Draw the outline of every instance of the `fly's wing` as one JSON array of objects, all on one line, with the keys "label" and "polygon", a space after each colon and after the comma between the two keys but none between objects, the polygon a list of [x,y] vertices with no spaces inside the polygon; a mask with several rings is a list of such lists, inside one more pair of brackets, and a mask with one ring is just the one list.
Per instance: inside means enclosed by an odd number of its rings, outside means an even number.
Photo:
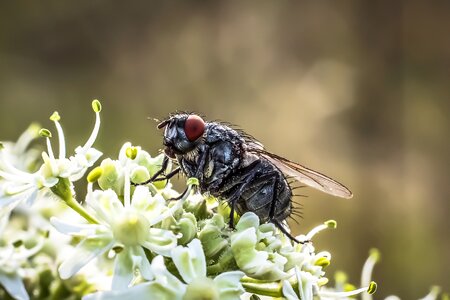
[{"label": "fly's wing", "polygon": [[350,190],[340,183],[316,171],[310,169],[299,164],[282,157],[266,151],[260,147],[253,147],[253,149],[249,149],[250,152],[256,153],[273,163],[276,166],[284,173],[294,178],[298,181],[306,185],[331,195],[346,198],[351,198],[353,195]]}]

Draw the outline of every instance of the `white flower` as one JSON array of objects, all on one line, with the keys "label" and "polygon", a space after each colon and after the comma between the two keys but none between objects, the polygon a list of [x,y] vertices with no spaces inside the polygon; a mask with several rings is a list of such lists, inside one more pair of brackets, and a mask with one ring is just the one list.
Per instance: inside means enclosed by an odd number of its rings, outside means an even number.
[{"label": "white flower", "polygon": [[[75,251],[74,255],[62,263],[59,269],[60,276],[64,279],[72,276],[91,260],[100,255],[112,249],[116,252],[114,275],[112,285],[114,289],[126,288],[131,282],[135,276],[134,271],[138,270],[143,278],[148,280],[153,277],[150,269],[150,265],[145,255],[144,248],[161,255],[168,256],[176,245],[178,236],[171,231],[155,227],[153,226],[173,214],[182,205],[183,199],[169,209],[166,205],[165,200],[160,194],[152,195],[146,186],[137,186],[130,200],[130,182],[125,172],[125,198],[123,204],[117,194],[111,189],[105,191],[97,190],[93,192],[89,190],[86,202],[88,206],[94,212],[94,218],[99,224],[72,224],[55,218],[51,219],[52,224],[61,232],[82,238]],[[190,193],[191,187],[189,188],[186,198]]]},{"label": "white flower", "polygon": [[154,275],[154,280],[147,282],[138,284],[126,290],[120,291],[101,292],[84,297],[83,300],[100,299],[147,299],[150,295],[154,299],[171,299],[175,300],[180,299],[192,300],[196,299],[227,300],[232,300],[237,299],[245,292],[239,280],[244,276],[244,273],[239,271],[225,272],[212,279],[206,276],[206,263],[204,253],[199,239],[194,239],[185,247],[179,246],[172,250],[171,256],[176,267],[182,279],[182,281],[169,272],[165,267],[163,257],[159,256],[154,258],[151,265],[151,269]]},{"label": "white flower", "polygon": [[[143,150],[139,146],[133,147],[130,142],[126,142],[121,148],[117,160],[106,159],[101,162],[102,174],[98,180],[99,185],[103,190],[112,189],[119,195],[123,195],[124,191],[125,173],[128,173],[132,183],[141,183],[146,181],[161,168],[165,155],[161,154],[154,157],[151,157],[149,153]],[[152,189],[162,193],[167,198],[176,197],[177,195],[171,188],[171,184],[165,181],[158,181],[147,185]],[[171,168],[171,163],[169,163],[166,169],[167,173]]]},{"label": "white flower", "polygon": [[277,252],[276,250],[281,247],[281,242],[275,235],[275,229],[273,224],[267,224],[259,225],[259,218],[253,212],[246,212],[240,219],[236,227],[237,231],[231,235],[231,248],[238,266],[243,271],[249,276],[254,278],[266,280],[278,280],[291,276],[283,270],[288,260]]},{"label": "white flower", "polygon": [[58,158],[54,156],[50,139],[51,135],[49,131],[45,129],[41,129],[40,134],[46,138],[47,142],[47,152],[42,152],[43,163],[37,172],[30,173],[26,170],[22,170],[17,167],[13,156],[4,149],[0,152],[0,177],[2,178],[0,189],[0,216],[3,221],[8,218],[11,211],[20,203],[25,202],[30,205],[34,203],[37,197],[50,190],[56,186],[61,179],[65,179],[71,182],[80,179],[89,167],[103,154],[92,147],[98,133],[100,125],[100,115],[99,115],[101,108],[99,100],[93,100],[92,105],[96,115],[96,120],[94,128],[88,140],[83,147],[77,147],[73,156],[66,158],[65,137],[61,126],[59,122],[60,117],[56,111],[50,118],[54,123],[57,129],[59,141],[59,153]]},{"label": "white flower", "polygon": [[[41,152],[36,149],[28,147],[32,141],[39,137],[39,131],[40,127],[36,124],[31,124],[21,135],[16,142],[1,142],[3,148],[0,152],[0,156],[6,155],[10,162],[10,164],[14,166],[18,169],[24,171],[31,171],[35,167],[34,165]],[[1,162],[4,159],[0,159],[0,169],[3,169]]]},{"label": "white flower", "polygon": [[[312,245],[306,244],[310,251],[310,255],[306,256],[302,265],[295,267],[295,276],[289,280],[284,280],[282,289],[284,298],[285,297],[289,300],[308,299],[312,299],[317,295],[322,299],[352,299],[351,297],[362,293],[362,299],[371,299],[371,295],[376,291],[376,282],[370,282],[372,269],[379,256],[378,251],[372,251],[363,269],[363,287],[358,289],[350,290],[344,290],[344,286],[345,276],[340,274],[336,278],[336,289],[331,289],[324,286],[329,280],[322,276],[326,273],[320,270],[328,263],[325,261],[330,259],[328,252],[322,252],[315,255]],[[317,226],[306,235],[309,240],[317,233],[323,229],[336,227],[335,221],[328,221],[321,225]]]},{"label": "white flower", "polygon": [[[9,295],[18,300],[25,300],[29,298],[22,281],[25,271],[22,267],[30,257],[34,255],[40,251],[44,243],[44,239],[40,238],[34,247],[27,249],[24,245],[15,245],[9,244],[0,248],[0,285],[7,291]],[[19,240],[20,244],[23,243]]]}]

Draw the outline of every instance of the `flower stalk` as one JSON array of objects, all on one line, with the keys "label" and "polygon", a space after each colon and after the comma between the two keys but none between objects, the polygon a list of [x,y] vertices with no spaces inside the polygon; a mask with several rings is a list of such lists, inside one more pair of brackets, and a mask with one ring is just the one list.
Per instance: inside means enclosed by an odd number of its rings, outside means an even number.
[{"label": "flower stalk", "polygon": [[50,188],[53,193],[63,200],[65,204],[76,212],[90,223],[93,224],[99,224],[99,221],[94,217],[78,202],[76,200],[73,196],[73,190],[72,192],[71,182],[66,178],[59,178],[58,183]]}]

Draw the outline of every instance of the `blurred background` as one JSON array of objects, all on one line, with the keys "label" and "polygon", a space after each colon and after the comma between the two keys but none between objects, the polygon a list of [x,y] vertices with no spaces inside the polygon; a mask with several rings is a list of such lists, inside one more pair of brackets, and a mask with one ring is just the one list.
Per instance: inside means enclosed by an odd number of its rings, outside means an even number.
[{"label": "blurred background", "polygon": [[338,230],[321,233],[315,240],[316,249],[331,250],[333,260],[328,272],[329,276],[337,270],[346,270],[351,282],[359,284],[361,269],[371,247],[379,248],[383,259],[375,268],[374,280],[380,284],[376,299],[395,293],[405,299],[414,299],[426,294],[430,286],[436,284],[449,291],[450,249],[449,119],[450,94],[450,1],[355,1],[270,1],[246,2],[166,1],[134,3],[98,1],[1,2],[0,7],[0,140],[14,140],[34,120],[55,131],[48,118],[54,110],[60,112],[70,148],[86,141],[95,119],[90,106],[91,99],[98,98],[103,104],[101,132],[96,146],[108,156],[116,157],[121,145],[127,140],[155,154],[161,147],[161,135],[150,118],[163,118],[175,110],[198,111],[212,119],[225,120],[240,126],[263,142],[269,150],[320,171],[347,185],[354,193],[354,199],[342,200],[308,189],[301,190],[310,197],[294,199],[303,204],[304,218],[292,224],[294,233],[299,234],[328,219],[338,220]]}]

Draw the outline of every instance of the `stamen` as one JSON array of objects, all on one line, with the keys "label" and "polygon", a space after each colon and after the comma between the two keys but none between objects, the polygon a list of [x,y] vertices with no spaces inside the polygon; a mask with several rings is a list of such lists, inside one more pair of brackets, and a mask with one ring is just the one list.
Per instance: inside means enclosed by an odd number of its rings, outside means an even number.
[{"label": "stamen", "polygon": [[52,160],[56,159],[54,157],[54,155],[51,144],[50,138],[46,138],[47,147],[48,151],[48,155]]},{"label": "stamen", "polygon": [[344,292],[333,292],[325,291],[319,292],[320,297],[340,298],[344,298],[354,296],[363,293],[368,292],[366,293],[371,294],[375,293],[377,287],[376,283],[372,281],[369,286],[358,289],[352,291]]},{"label": "stamen", "polygon": [[336,228],[337,224],[336,221],[332,220],[329,220],[318,226],[317,226],[310,231],[306,236],[306,240],[312,240],[313,237],[319,232],[325,229],[330,228]]},{"label": "stamen", "polygon": [[[46,152],[42,152],[42,157],[44,161],[44,164],[49,164],[52,172],[52,174],[56,174],[58,170],[56,163],[56,160],[54,159],[53,152],[51,152],[48,155]],[[48,142],[48,144],[50,151],[51,151],[51,146]]]},{"label": "stamen", "polygon": [[[369,256],[366,261],[364,265],[362,270],[361,283],[362,286],[366,286],[369,285],[372,276],[372,272],[375,264],[379,261],[381,255],[380,254],[378,250],[374,248],[369,251]],[[363,296],[363,300],[368,300],[372,298],[369,296],[367,297]]]},{"label": "stamen", "polygon": [[103,168],[101,167],[96,167],[88,174],[87,179],[88,183],[91,183],[95,182],[102,176],[103,172]]},{"label": "stamen", "polygon": [[94,128],[88,140],[84,146],[83,149],[83,151],[87,151],[88,149],[92,147],[97,137],[99,131],[100,125],[100,117],[101,105],[99,101],[97,100],[93,100],[92,105],[94,111],[96,115],[96,118]]},{"label": "stamen", "polygon": [[128,147],[125,152],[126,155],[129,159],[134,160],[136,158],[138,150],[138,148],[136,147],[130,146],[132,147]]},{"label": "stamen", "polygon": [[[43,128],[40,130],[39,131],[39,135],[43,137],[45,137],[47,144],[47,149],[48,155],[53,161],[55,158],[55,156],[53,154],[52,144],[50,140],[51,136],[52,138],[52,134],[49,129]],[[45,161],[45,158],[44,159]]]},{"label": "stamen", "polygon": [[64,159],[66,155],[65,139],[63,130],[59,122],[60,118],[59,114],[55,111],[50,118],[55,124],[56,129],[57,129],[59,144],[59,159]]}]

